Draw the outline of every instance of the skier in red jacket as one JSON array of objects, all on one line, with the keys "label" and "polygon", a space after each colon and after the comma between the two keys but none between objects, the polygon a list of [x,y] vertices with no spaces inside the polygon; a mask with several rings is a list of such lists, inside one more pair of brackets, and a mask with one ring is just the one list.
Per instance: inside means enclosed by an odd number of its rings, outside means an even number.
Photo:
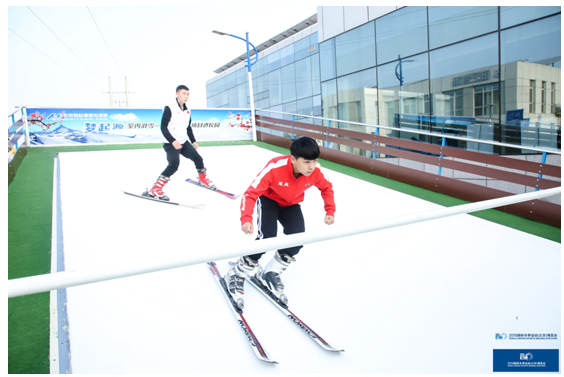
[{"label": "skier in red jacket", "polygon": [[[332,185],[324,176],[317,161],[320,152],[318,144],[313,138],[303,137],[294,141],[291,146],[291,155],[283,156],[272,159],[258,175],[244,194],[241,203],[241,217],[242,231],[247,234],[252,234],[254,230],[252,217],[256,202],[257,214],[257,240],[276,237],[277,233],[277,220],[282,224],[285,234],[292,234],[304,232],[305,228],[303,215],[299,204],[304,198],[304,191],[315,185],[321,192],[326,214],[324,222],[329,225],[334,223],[335,206]],[[224,278],[230,293],[241,310],[244,305],[244,281],[247,275],[257,267],[256,277],[284,303],[288,302],[284,292],[284,286],[279,276],[290,264],[295,261],[294,257],[303,246],[296,246],[278,250],[263,270],[258,261],[264,253],[242,256],[227,273]]]}]

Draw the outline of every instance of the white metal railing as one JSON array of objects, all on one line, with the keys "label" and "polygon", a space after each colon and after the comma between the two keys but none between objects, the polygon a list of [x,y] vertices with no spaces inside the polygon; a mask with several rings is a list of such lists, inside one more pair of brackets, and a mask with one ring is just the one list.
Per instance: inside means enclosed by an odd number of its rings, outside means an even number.
[{"label": "white metal railing", "polygon": [[117,265],[74,271],[67,271],[43,275],[8,280],[8,297],[15,297],[109,280],[198,264],[216,260],[231,258],[300,245],[318,242],[417,223],[442,218],[484,210],[560,194],[561,187],[533,192],[435,210],[379,220],[370,222],[334,227],[330,229],[290,235],[282,238],[272,238],[252,242],[233,248],[226,252],[219,250],[208,251],[205,256],[192,256],[188,255],[182,258],[147,262],[134,265]]},{"label": "white metal railing", "polygon": [[[20,146],[24,144],[29,147],[29,135],[26,108],[21,108],[14,111],[12,114],[8,115],[8,126],[7,128],[9,144],[8,145],[9,147],[11,143],[14,146],[8,152],[8,162],[11,162],[16,153]],[[15,130],[11,135],[9,129],[21,119],[22,125]],[[16,141],[15,139],[21,130],[22,134]]]},{"label": "white metal railing", "polygon": [[503,143],[499,142],[455,136],[447,134],[442,134],[425,131],[421,131],[408,128],[401,128],[363,123],[336,119],[311,116],[300,114],[296,114],[276,111],[265,109],[256,109],[256,111],[267,112],[281,114],[295,117],[317,119],[326,121],[343,123],[381,129],[387,129],[395,131],[412,133],[416,134],[464,141],[482,144],[492,145],[533,151],[541,153],[548,153],[561,155],[561,151],[557,149],[532,147],[514,144]]}]

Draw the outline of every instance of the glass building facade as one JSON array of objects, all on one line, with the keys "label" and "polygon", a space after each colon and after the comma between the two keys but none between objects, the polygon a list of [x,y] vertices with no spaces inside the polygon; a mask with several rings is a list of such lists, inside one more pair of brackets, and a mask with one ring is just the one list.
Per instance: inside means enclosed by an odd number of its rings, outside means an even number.
[{"label": "glass building facade", "polygon": [[[460,136],[520,144],[510,133],[503,130],[507,126],[534,124],[554,129],[560,127],[561,79],[561,7],[549,6],[530,7],[446,6],[410,6],[401,8],[320,42],[316,31],[302,38],[294,37],[294,42],[270,52],[266,50],[259,54],[259,60],[253,68],[253,89],[256,108],[378,125],[455,133]],[[207,107],[249,107],[248,86],[245,67],[243,62],[239,68],[222,77],[209,80],[207,84]],[[330,126],[347,128],[368,133],[376,131],[374,127],[340,123]],[[441,139],[418,136],[418,141],[439,143]],[[360,154],[366,153],[348,147],[335,145],[334,147]],[[467,147],[466,143],[454,142],[454,146]],[[393,134],[382,129],[379,134]]]},{"label": "glass building facade", "polygon": [[[322,116],[321,107],[321,96],[320,71],[318,37],[317,32],[302,33],[301,38],[276,50],[271,48],[263,53],[259,53],[259,58],[256,64],[252,66],[253,95],[256,109],[266,109],[310,116]],[[207,81],[207,108],[250,108],[249,88],[247,70],[245,63],[241,63],[236,67],[219,79]],[[311,122],[307,118],[299,121]]]}]

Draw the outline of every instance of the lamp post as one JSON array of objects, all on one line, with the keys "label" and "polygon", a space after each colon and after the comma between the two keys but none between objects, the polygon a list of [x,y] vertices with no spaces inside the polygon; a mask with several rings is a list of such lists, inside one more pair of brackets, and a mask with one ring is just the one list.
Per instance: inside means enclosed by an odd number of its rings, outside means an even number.
[{"label": "lamp post", "polygon": [[[402,66],[402,60],[400,55],[398,54],[399,63],[396,65],[396,69],[395,70],[396,76],[400,82],[400,106],[399,113],[401,114],[403,111],[403,98],[402,91],[403,81]],[[413,62],[418,61],[415,59],[411,59],[407,60],[404,60],[403,62]],[[399,69],[399,74],[398,71],[398,67]]]},{"label": "lamp post", "polygon": [[[249,32],[245,32],[246,36],[245,39],[231,34],[218,31],[214,30],[211,32],[224,36],[228,36],[240,39],[246,42],[247,54],[247,61],[246,66],[248,70],[248,75],[249,89],[250,99],[251,119],[252,127],[253,141],[257,141],[256,131],[255,116],[254,103],[252,81],[252,73],[251,66],[255,64],[258,60],[258,52],[255,46],[250,43],[248,36]],[[250,52],[249,45],[252,46],[255,51],[255,60],[251,63],[250,56]]]}]

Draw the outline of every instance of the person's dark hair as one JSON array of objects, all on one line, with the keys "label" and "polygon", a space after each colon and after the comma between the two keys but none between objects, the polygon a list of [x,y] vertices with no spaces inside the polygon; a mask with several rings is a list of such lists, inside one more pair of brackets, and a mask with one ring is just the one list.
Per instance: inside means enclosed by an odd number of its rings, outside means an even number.
[{"label": "person's dark hair", "polygon": [[320,154],[320,150],[318,145],[316,141],[309,137],[302,137],[293,141],[290,150],[292,155],[297,159],[301,157],[307,160],[316,160]]},{"label": "person's dark hair", "polygon": [[180,85],[176,88],[176,92],[178,92],[178,91],[183,89],[188,90],[190,89],[186,86],[184,85]]}]

